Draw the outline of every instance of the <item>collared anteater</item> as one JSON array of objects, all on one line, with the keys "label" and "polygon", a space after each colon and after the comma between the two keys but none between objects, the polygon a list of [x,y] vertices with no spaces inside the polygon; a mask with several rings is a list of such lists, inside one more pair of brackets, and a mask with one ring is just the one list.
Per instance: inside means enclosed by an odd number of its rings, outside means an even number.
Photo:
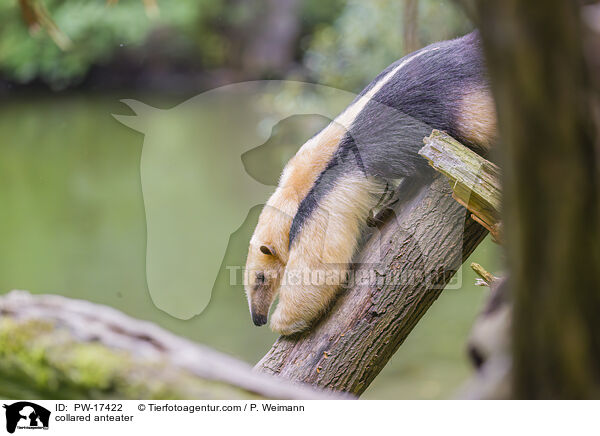
[{"label": "collared anteater", "polygon": [[246,268],[245,285],[253,321],[257,325],[265,325],[271,305],[278,294],[279,301],[271,320],[271,329],[285,335],[304,330],[329,306],[339,287],[339,281],[327,279],[346,268],[354,255],[360,235],[369,214],[379,200],[390,180],[421,177],[430,171],[426,161],[418,155],[424,137],[429,135],[432,129],[443,130],[480,153],[486,152],[496,139],[496,117],[477,31],[463,37],[430,45],[395,62],[377,76],[335,120],[304,144],[283,170],[278,187],[263,210],[250,244]]}]

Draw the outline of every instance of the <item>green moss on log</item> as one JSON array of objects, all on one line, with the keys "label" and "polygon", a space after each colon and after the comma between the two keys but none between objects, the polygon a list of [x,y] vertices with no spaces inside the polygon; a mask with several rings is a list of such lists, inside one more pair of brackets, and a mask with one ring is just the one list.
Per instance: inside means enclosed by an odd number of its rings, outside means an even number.
[{"label": "green moss on log", "polygon": [[98,343],[77,341],[66,329],[55,328],[53,324],[39,320],[17,321],[4,317],[0,322],[0,395],[9,398],[97,399],[117,398],[122,399],[243,399],[260,398],[256,395],[231,385],[211,380],[204,380],[166,363],[152,362],[131,356],[128,352],[110,348]]}]

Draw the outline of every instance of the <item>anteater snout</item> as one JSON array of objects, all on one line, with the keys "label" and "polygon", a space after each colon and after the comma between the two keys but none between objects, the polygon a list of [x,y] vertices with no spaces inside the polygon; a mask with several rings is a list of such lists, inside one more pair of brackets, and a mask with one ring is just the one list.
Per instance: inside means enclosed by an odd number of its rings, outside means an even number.
[{"label": "anteater snout", "polygon": [[267,322],[267,317],[268,316],[259,314],[253,313],[252,314],[252,318],[254,325],[259,326],[265,325]]}]

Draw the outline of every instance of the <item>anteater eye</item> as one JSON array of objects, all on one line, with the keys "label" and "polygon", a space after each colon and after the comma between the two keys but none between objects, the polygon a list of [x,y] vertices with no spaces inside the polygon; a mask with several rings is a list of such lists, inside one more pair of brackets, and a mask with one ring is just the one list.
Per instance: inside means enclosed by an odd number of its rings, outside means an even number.
[{"label": "anteater eye", "polygon": [[260,285],[264,284],[265,280],[265,276],[263,272],[258,272],[256,276],[256,280],[257,284],[261,284]]}]

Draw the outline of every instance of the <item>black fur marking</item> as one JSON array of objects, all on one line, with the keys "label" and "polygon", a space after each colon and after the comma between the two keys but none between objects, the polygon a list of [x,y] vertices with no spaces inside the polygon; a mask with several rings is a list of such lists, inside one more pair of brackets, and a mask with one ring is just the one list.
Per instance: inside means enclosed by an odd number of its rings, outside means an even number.
[{"label": "black fur marking", "polygon": [[317,207],[323,197],[334,188],[336,181],[342,173],[346,173],[354,168],[359,170],[364,175],[366,175],[366,169],[361,157],[360,152],[353,138],[350,134],[345,134],[342,138],[338,147],[325,169],[318,177],[313,186],[307,195],[301,202],[291,225],[289,239],[289,248],[291,246],[296,237],[299,233],[303,224]]},{"label": "black fur marking", "polygon": [[326,168],[317,178],[312,188],[300,204],[291,226],[289,240],[290,248],[300,232],[303,225],[317,208],[324,196],[334,188],[340,176],[352,173],[363,177],[368,176],[383,180],[404,177],[426,177],[432,172],[425,160],[417,154],[422,145],[422,139],[430,134],[433,128],[443,130],[471,147],[477,147],[461,135],[455,121],[466,91],[476,87],[487,88],[486,72],[477,31],[460,38],[431,45],[392,64],[361,92],[353,104],[387,74],[408,58],[422,53],[406,64],[392,77],[388,80],[356,117],[348,133],[344,136]]}]

